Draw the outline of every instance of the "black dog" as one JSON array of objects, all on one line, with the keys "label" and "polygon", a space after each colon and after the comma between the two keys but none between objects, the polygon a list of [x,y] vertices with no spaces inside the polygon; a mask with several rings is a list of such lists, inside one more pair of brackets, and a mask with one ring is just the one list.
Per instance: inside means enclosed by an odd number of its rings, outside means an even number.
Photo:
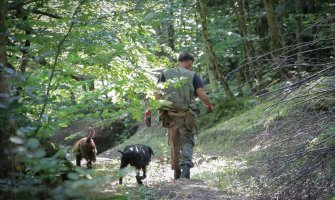
[{"label": "black dog", "polygon": [[[137,169],[136,179],[138,184],[143,184],[142,180],[146,178],[146,168],[149,164],[151,160],[151,156],[154,155],[152,148],[145,145],[140,144],[137,144],[133,145],[127,145],[124,149],[123,151],[118,150],[122,155],[121,160],[120,171],[124,168],[128,166],[128,164],[129,164]],[[120,173],[119,184],[122,184],[122,176]],[[140,175],[139,175],[142,168],[143,174],[142,178]]]}]

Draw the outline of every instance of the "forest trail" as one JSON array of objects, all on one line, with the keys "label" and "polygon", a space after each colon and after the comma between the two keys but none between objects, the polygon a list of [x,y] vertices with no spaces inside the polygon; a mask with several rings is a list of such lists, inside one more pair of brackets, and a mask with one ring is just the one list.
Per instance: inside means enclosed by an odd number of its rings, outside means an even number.
[{"label": "forest trail", "polygon": [[[123,186],[118,185],[118,181],[115,179],[111,181],[111,184],[107,184],[101,193],[122,193],[125,186],[129,193],[125,195],[132,196],[131,199],[135,197],[130,193],[135,193],[141,190],[140,199],[170,199],[174,200],[189,199],[195,200],[212,199],[222,199],[224,200],[232,198],[225,194],[216,187],[206,182],[200,174],[213,173],[226,167],[231,167],[231,165],[240,165],[240,162],[225,160],[227,159],[223,157],[199,155],[194,155],[195,166],[191,171],[191,179],[187,179],[173,180],[173,172],[170,168],[168,160],[156,158],[153,159],[148,167],[147,178],[143,180],[143,186],[138,186],[135,179],[135,171],[128,167],[128,173],[124,178],[124,182]],[[115,175],[119,165],[119,159],[113,159],[101,157],[105,154],[99,156],[96,164],[98,172],[101,166],[110,166],[108,167],[113,169]]]},{"label": "forest trail", "polygon": [[212,186],[206,185],[205,181],[194,179],[179,179],[181,180],[170,182],[165,182],[155,187],[156,193],[155,197],[157,197],[157,199],[171,199],[175,200],[184,199],[201,200],[213,199],[230,199],[216,188]]}]

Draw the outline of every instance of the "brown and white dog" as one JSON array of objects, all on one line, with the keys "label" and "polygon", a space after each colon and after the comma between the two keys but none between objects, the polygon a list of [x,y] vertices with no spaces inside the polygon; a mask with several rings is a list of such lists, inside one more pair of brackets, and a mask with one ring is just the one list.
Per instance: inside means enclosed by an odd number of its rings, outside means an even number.
[{"label": "brown and white dog", "polygon": [[86,166],[87,166],[88,169],[92,169],[92,162],[96,162],[96,157],[97,151],[96,146],[92,138],[94,137],[95,133],[94,129],[90,127],[89,130],[89,131],[86,137],[82,138],[75,143],[74,146],[73,152],[74,152],[76,159],[76,165],[79,166],[81,165],[81,160],[84,158],[87,162]]}]

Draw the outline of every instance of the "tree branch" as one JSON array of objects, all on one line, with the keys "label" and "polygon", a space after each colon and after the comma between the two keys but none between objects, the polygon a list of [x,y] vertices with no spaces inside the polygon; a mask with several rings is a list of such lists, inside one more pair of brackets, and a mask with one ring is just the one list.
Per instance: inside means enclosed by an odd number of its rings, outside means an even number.
[{"label": "tree branch", "polygon": [[32,13],[37,14],[38,14],[50,17],[50,18],[61,19],[62,17],[58,15],[45,12],[46,11],[37,10],[33,10]]}]

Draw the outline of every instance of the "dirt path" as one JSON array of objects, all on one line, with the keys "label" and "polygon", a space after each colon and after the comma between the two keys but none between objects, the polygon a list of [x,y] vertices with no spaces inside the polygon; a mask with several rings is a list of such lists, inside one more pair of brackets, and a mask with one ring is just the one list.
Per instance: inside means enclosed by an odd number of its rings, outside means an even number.
[{"label": "dirt path", "polygon": [[204,181],[200,180],[192,179],[179,179],[181,180],[170,182],[166,182],[156,186],[155,189],[156,193],[155,195],[156,199],[161,199],[182,200],[186,199],[199,200],[209,200],[230,199],[221,192],[218,189],[211,186],[206,185]]},{"label": "dirt path", "polygon": [[[124,186],[118,186],[118,182],[115,178],[111,183],[104,191],[121,193],[125,191],[129,191],[138,192],[140,197],[130,197],[129,199],[162,199],[180,200],[187,199],[198,200],[231,199],[229,196],[223,193],[217,188],[200,179],[201,179],[201,174],[206,173],[212,173],[227,166],[231,165],[231,163],[220,157],[196,155],[194,161],[196,165],[191,171],[191,179],[187,179],[173,180],[173,172],[170,168],[168,160],[156,159],[151,162],[148,168],[147,178],[142,182],[144,182],[143,186],[137,185],[135,178],[135,171],[128,167],[128,173],[124,178]],[[109,168],[118,169],[119,163],[119,159],[100,158],[98,160],[99,165],[109,164]]]}]

